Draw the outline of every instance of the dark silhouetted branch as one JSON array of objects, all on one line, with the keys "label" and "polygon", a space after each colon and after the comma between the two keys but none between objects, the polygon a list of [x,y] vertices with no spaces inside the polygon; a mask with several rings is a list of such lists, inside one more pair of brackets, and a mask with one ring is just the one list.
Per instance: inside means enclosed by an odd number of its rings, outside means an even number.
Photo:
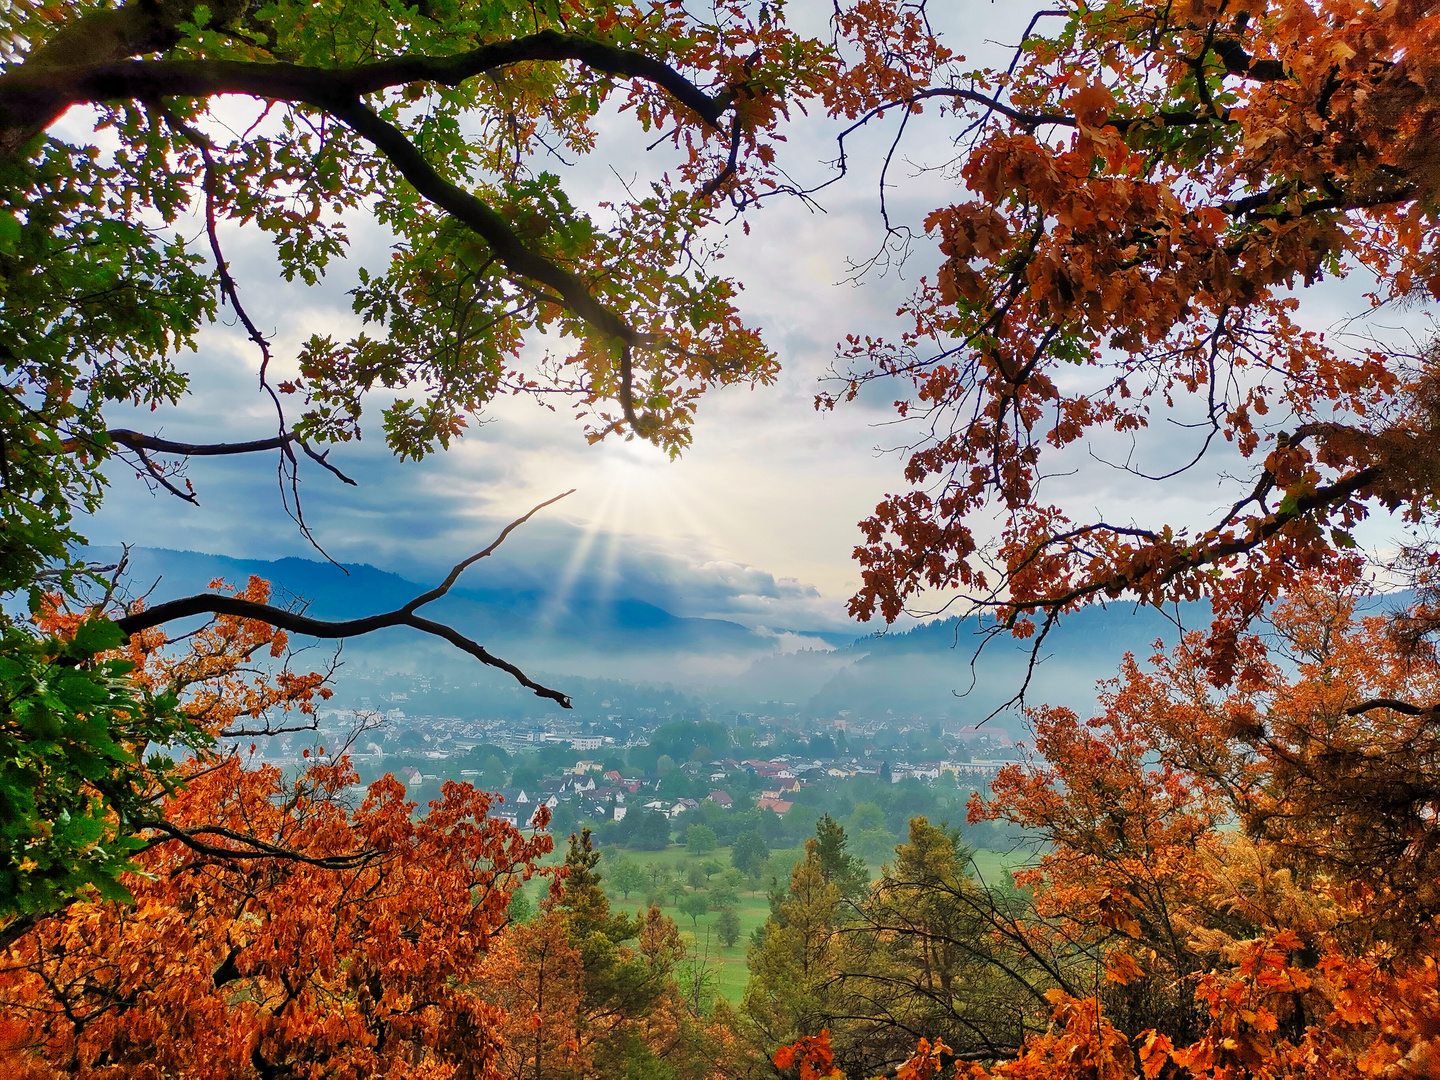
[{"label": "dark silhouetted branch", "polygon": [[1432,711],[1436,707],[1424,708],[1400,700],[1388,698],[1374,698],[1363,702],[1346,710],[1346,715],[1354,717],[1376,709],[1387,709],[1407,715],[1416,716]]},{"label": "dark silhouetted branch", "polygon": [[455,56],[405,56],[373,64],[331,69],[282,63],[208,60],[124,60],[88,65],[23,64],[0,75],[0,152],[18,148],[75,104],[116,100],[154,100],[167,97],[200,98],[223,94],[244,94],[266,99],[303,103],[328,110],[392,87],[422,82],[454,86],[475,76],[521,62],[573,60],[606,74],[645,80],[659,86],[714,129],[734,98],[732,89],[710,96],[671,66],[644,54],[578,36],[548,30],[514,40],[495,42]]},{"label": "dark silhouetted branch", "polygon": [[570,696],[531,680],[519,667],[495,655],[454,628],[416,614],[418,608],[445,595],[466,568],[492,553],[511,533],[540,510],[571,494],[573,489],[539,504],[508,525],[490,545],[456,565],[441,584],[395,610],[355,619],[330,621],[313,618],[300,613],[222,593],[203,593],[168,601],[114,620],[127,636],[174,620],[201,614],[216,614],[255,620],[285,631],[323,639],[352,638],[390,627],[406,626],[443,639],[489,666],[505,671],[538,696],[557,702],[564,708],[572,708]]},{"label": "dark silhouetted branch", "polygon": [[[127,429],[111,429],[105,434],[113,443],[140,454],[157,453],[186,457],[232,456],[281,449],[291,444],[298,445],[307,456],[350,486],[358,486],[357,482],[328,461],[328,450],[319,454],[294,432],[287,431],[267,438],[231,443],[193,443],[162,438]],[[82,439],[69,439],[60,444],[60,449],[68,454],[82,448]]]},{"label": "dark silhouetted branch", "polygon": [[[142,851],[170,842],[175,841],[209,858],[233,861],[260,859],[277,859],[304,864],[327,870],[349,870],[358,868],[375,857],[376,851],[364,850],[333,856],[308,856],[296,851],[275,845],[221,826],[204,826],[186,829],[165,821],[157,819],[135,822],[138,829],[149,829],[162,835],[148,843]],[[217,836],[245,846],[241,847],[224,847],[201,840],[201,836]]]}]

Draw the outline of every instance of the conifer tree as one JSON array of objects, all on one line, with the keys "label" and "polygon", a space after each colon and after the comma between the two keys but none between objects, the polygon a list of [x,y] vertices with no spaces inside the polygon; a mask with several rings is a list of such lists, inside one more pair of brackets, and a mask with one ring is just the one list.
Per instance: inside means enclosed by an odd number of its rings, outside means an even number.
[{"label": "conifer tree", "polygon": [[805,859],[795,865],[787,892],[772,894],[772,911],[758,945],[752,946],[749,957],[750,976],[742,1001],[742,1011],[765,1055],[801,1036],[818,1034],[825,1025],[824,987],[833,969],[836,947],[835,926],[840,904],[839,887],[824,880],[817,839],[807,840]]},{"label": "conifer tree", "polygon": [[842,898],[849,900],[855,900],[863,896],[869,884],[869,873],[863,859],[846,853],[847,837],[843,827],[826,812],[817,822],[816,834],[822,877],[826,882],[835,884]]}]

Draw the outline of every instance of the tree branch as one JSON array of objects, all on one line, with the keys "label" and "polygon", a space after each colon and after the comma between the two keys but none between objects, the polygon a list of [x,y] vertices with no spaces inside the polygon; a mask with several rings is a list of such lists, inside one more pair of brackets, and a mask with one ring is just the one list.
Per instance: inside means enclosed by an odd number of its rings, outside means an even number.
[{"label": "tree branch", "polygon": [[168,601],[114,620],[127,636],[171,621],[200,614],[218,614],[258,621],[282,630],[323,639],[349,638],[391,627],[405,626],[442,638],[486,664],[505,671],[536,695],[556,702],[566,709],[573,707],[569,696],[531,680],[519,667],[492,654],[478,643],[451,627],[415,614],[418,608],[445,595],[465,569],[478,560],[491,554],[510,533],[540,510],[573,493],[573,489],[539,504],[507,526],[496,539],[486,548],[456,565],[441,584],[393,611],[349,620],[325,621],[274,606],[219,593],[203,593]]},{"label": "tree branch", "polygon": [[1435,706],[1424,708],[1397,699],[1387,698],[1373,698],[1346,709],[1346,715],[1352,717],[1358,716],[1372,710],[1384,708],[1407,715],[1416,716],[1435,711]]},{"label": "tree branch", "polygon": [[[167,439],[127,429],[111,429],[105,433],[112,442],[139,453],[149,452],[169,454],[184,457],[232,456],[278,449],[292,443],[297,444],[311,459],[350,486],[358,486],[357,482],[328,461],[328,450],[319,454],[294,432],[288,431],[268,438],[232,443],[192,443]],[[81,440],[71,439],[62,443],[60,447],[63,452],[74,452],[82,448]]]},{"label": "tree branch", "polygon": [[[583,279],[527,247],[504,218],[472,194],[444,179],[402,132],[359,101],[362,96],[397,86],[429,81],[452,86],[474,76],[519,62],[575,60],[599,72],[653,82],[716,131],[739,91],[733,85],[711,96],[670,65],[645,54],[579,36],[547,30],[521,38],[488,44],[456,56],[408,56],[350,68],[328,69],[289,64],[234,61],[156,61],[126,60],[85,65],[36,59],[0,75],[0,158],[17,151],[73,104],[121,99],[149,101],[172,96],[201,98],[232,93],[313,106],[342,120],[386,156],[417,191],[478,233],[511,272],[551,287],[568,310],[603,335],[629,349],[657,344],[653,336],[632,330],[619,315],[595,299]],[[628,351],[621,359],[622,381],[619,398],[626,421],[643,435],[648,417],[634,412]],[[739,122],[730,133],[732,161],[703,191],[712,194],[734,173],[733,160],[739,144]]]},{"label": "tree branch", "polygon": [[418,192],[476,232],[510,270],[552,288],[570,311],[607,337],[628,344],[649,343],[648,335],[637,334],[618,315],[594,299],[583,279],[525,246],[508,221],[479,198],[442,177],[403,132],[358,101],[334,105],[329,111],[376,147]]},{"label": "tree branch", "polygon": [[331,113],[377,147],[417,191],[477,233],[507,267],[518,274],[551,287],[567,309],[610,340],[620,342],[620,374],[618,397],[625,419],[638,434],[646,435],[648,415],[640,416],[634,410],[632,348],[655,344],[654,336],[633,331],[620,316],[594,298],[587,285],[579,276],[527,248],[505,219],[477,197],[442,177],[401,130],[357,101],[330,109]]},{"label": "tree branch", "polygon": [[1263,82],[1283,81],[1290,78],[1282,62],[1272,59],[1256,59],[1249,55],[1238,40],[1220,37],[1210,42],[1210,48],[1220,59],[1224,65],[1227,73]]},{"label": "tree branch", "polygon": [[34,912],[18,915],[0,929],[0,954],[4,952],[45,920],[62,914],[65,908],[43,912]]},{"label": "tree branch", "polygon": [[645,80],[659,86],[714,129],[733,100],[733,90],[710,96],[671,66],[648,55],[579,36],[547,30],[523,38],[491,43],[455,56],[415,55],[349,68],[328,69],[291,64],[236,61],[149,61],[127,60],[87,65],[27,63],[0,75],[0,154],[14,151],[49,125],[71,105],[90,102],[238,94],[309,104],[328,110],[395,86],[427,81],[453,86],[477,75],[521,62],[575,60],[606,74]]},{"label": "tree branch", "polygon": [[[1184,572],[1196,570],[1232,556],[1246,553],[1259,546],[1296,520],[1313,511],[1327,509],[1350,498],[1362,489],[1380,479],[1383,471],[1380,466],[1371,466],[1295,500],[1294,509],[1278,511],[1256,524],[1248,536],[1221,540],[1217,537],[1202,538],[1174,558],[1157,575],[1156,584],[1165,584]],[[1126,590],[1145,585],[1143,578],[1121,573],[1112,577],[1093,580],[1057,596],[1030,600],[1007,599],[995,602],[995,606],[1013,611],[1060,610],[1076,602],[1101,593],[1116,597]]]},{"label": "tree branch", "polygon": [[[235,861],[257,859],[278,859],[305,864],[328,870],[349,870],[358,868],[375,857],[376,851],[364,850],[336,856],[314,857],[274,845],[221,826],[203,826],[191,829],[185,829],[160,819],[136,821],[136,829],[150,829],[163,835],[152,841],[142,850],[148,850],[161,844],[176,841],[200,854],[211,858]],[[213,835],[248,845],[244,848],[231,848],[210,844],[198,838],[204,835]]]}]

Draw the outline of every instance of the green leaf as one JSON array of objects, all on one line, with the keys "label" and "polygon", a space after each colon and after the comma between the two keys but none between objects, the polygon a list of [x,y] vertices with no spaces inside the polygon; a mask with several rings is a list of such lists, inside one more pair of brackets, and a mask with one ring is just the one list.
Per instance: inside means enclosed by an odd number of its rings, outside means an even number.
[{"label": "green leaf", "polygon": [[18,248],[21,237],[21,224],[18,218],[12,211],[0,210],[0,253],[14,253]]},{"label": "green leaf", "polygon": [[108,619],[89,619],[79,625],[73,639],[74,647],[91,655],[103,651],[119,647],[124,639],[124,634],[116,623]]}]

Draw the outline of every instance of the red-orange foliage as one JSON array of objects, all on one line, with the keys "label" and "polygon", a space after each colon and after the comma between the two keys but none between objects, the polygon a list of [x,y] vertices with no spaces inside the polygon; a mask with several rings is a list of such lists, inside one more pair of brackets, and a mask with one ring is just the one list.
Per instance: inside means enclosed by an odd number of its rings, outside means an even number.
[{"label": "red-orange foliage", "polygon": [[[776,1067],[783,1070],[798,1066],[801,1080],[820,1080],[844,1075],[834,1065],[834,1056],[831,1046],[829,1029],[822,1029],[817,1036],[803,1036],[794,1043],[783,1047],[775,1053],[773,1060]],[[922,1055],[928,1045],[922,1040]]]},{"label": "red-orange foliage", "polygon": [[504,920],[511,887],[550,846],[549,837],[523,838],[511,825],[486,817],[490,797],[453,783],[418,821],[401,785],[388,778],[373,785],[357,810],[347,811],[341,795],[355,778],[346,766],[314,766],[293,786],[274,768],[248,769],[232,758],[192,781],[165,809],[178,827],[226,828],[317,860],[362,849],[368,856],[354,869],[338,870],[285,859],[237,860],[208,856],[171,841],[140,856],[142,874],[127,879],[135,904],[77,904],[20,940],[0,966],[0,1046],[13,1073],[48,1077],[58,1070],[115,1075],[490,1076],[503,1043],[497,1032],[502,1010],[475,991],[472,977]]},{"label": "red-orange foliage", "polygon": [[[496,1076],[506,1015],[476,976],[503,926],[511,890],[553,844],[543,833],[529,838],[487,813],[492,798],[465,785],[448,784],[422,817],[393,777],[377,782],[354,804],[355,775],[343,758],[288,779],[275,766],[249,767],[238,755],[214,748],[195,754],[182,790],[155,796],[155,821],[142,835],[150,842],[125,880],[135,903],[78,903],[42,921],[0,957],[0,1052],[15,1075],[348,1076]],[[159,631],[137,636],[129,645],[141,682],[185,691],[185,707],[206,732],[293,729],[312,709],[324,677],[249,670],[250,659],[262,650],[281,656],[284,637],[257,623],[221,617],[190,639],[182,652],[167,650]],[[57,613],[46,628],[63,633],[75,620]],[[253,579],[246,593],[262,600],[268,586]]]},{"label": "red-orange foliage", "polygon": [[1222,697],[1209,686],[1198,635],[1143,669],[1132,658],[1102,696],[1102,714],[1084,725],[1067,709],[1035,713],[1036,747],[1048,763],[1008,767],[993,784],[993,797],[971,804],[975,816],[1002,816],[1036,829],[1054,845],[1019,880],[1035,890],[1036,934],[1058,934],[1075,945],[1074,987],[1084,984],[1083,966],[1103,960],[1103,1022],[1097,1002],[1060,994],[1054,1028],[995,1076],[1158,1075],[1167,1059],[1198,1077],[1425,1077],[1440,1059],[1440,990],[1436,978],[1440,917],[1435,901],[1435,851],[1440,840],[1440,782],[1434,770],[1434,721],[1375,705],[1376,699],[1435,700],[1436,661],[1395,640],[1387,617],[1354,618],[1352,604],[1312,592],[1286,602],[1272,617],[1277,640],[1268,648],[1256,637],[1239,641],[1250,675],[1243,686]]},{"label": "red-orange foliage", "polygon": [[[1293,289],[1353,271],[1377,277],[1376,304],[1440,296],[1436,251],[1440,148],[1440,7],[1430,0],[1147,4],[1064,3],[1041,13],[1012,70],[968,75],[941,62],[944,82],[895,94],[913,108],[937,104],[967,126],[958,170],[965,192],[926,219],[945,260],[906,309],[912,324],[896,343],[852,338],[843,350],[851,370],[827,402],[854,396],[868,380],[898,376],[906,385],[897,409],[922,423],[901,491],[888,497],[864,525],[863,583],[851,611],[893,620],[925,588],[960,592],[1021,634],[1047,629],[1055,615],[1090,600],[1130,596],[1152,603],[1210,597],[1218,607],[1209,672],[1224,680],[1236,673],[1235,641],[1244,624],[1291,584],[1322,578],[1339,585],[1359,572],[1351,529],[1377,507],[1426,524],[1435,520],[1437,399],[1433,351],[1408,356],[1374,343],[1351,349],[1303,326]],[[1106,430],[1129,436],[1160,416],[1192,425],[1196,455],[1238,452],[1252,474],[1214,523],[1193,531],[1173,521],[1077,520],[1042,481],[1056,454]],[[933,57],[939,43],[921,39],[911,49]]]}]

